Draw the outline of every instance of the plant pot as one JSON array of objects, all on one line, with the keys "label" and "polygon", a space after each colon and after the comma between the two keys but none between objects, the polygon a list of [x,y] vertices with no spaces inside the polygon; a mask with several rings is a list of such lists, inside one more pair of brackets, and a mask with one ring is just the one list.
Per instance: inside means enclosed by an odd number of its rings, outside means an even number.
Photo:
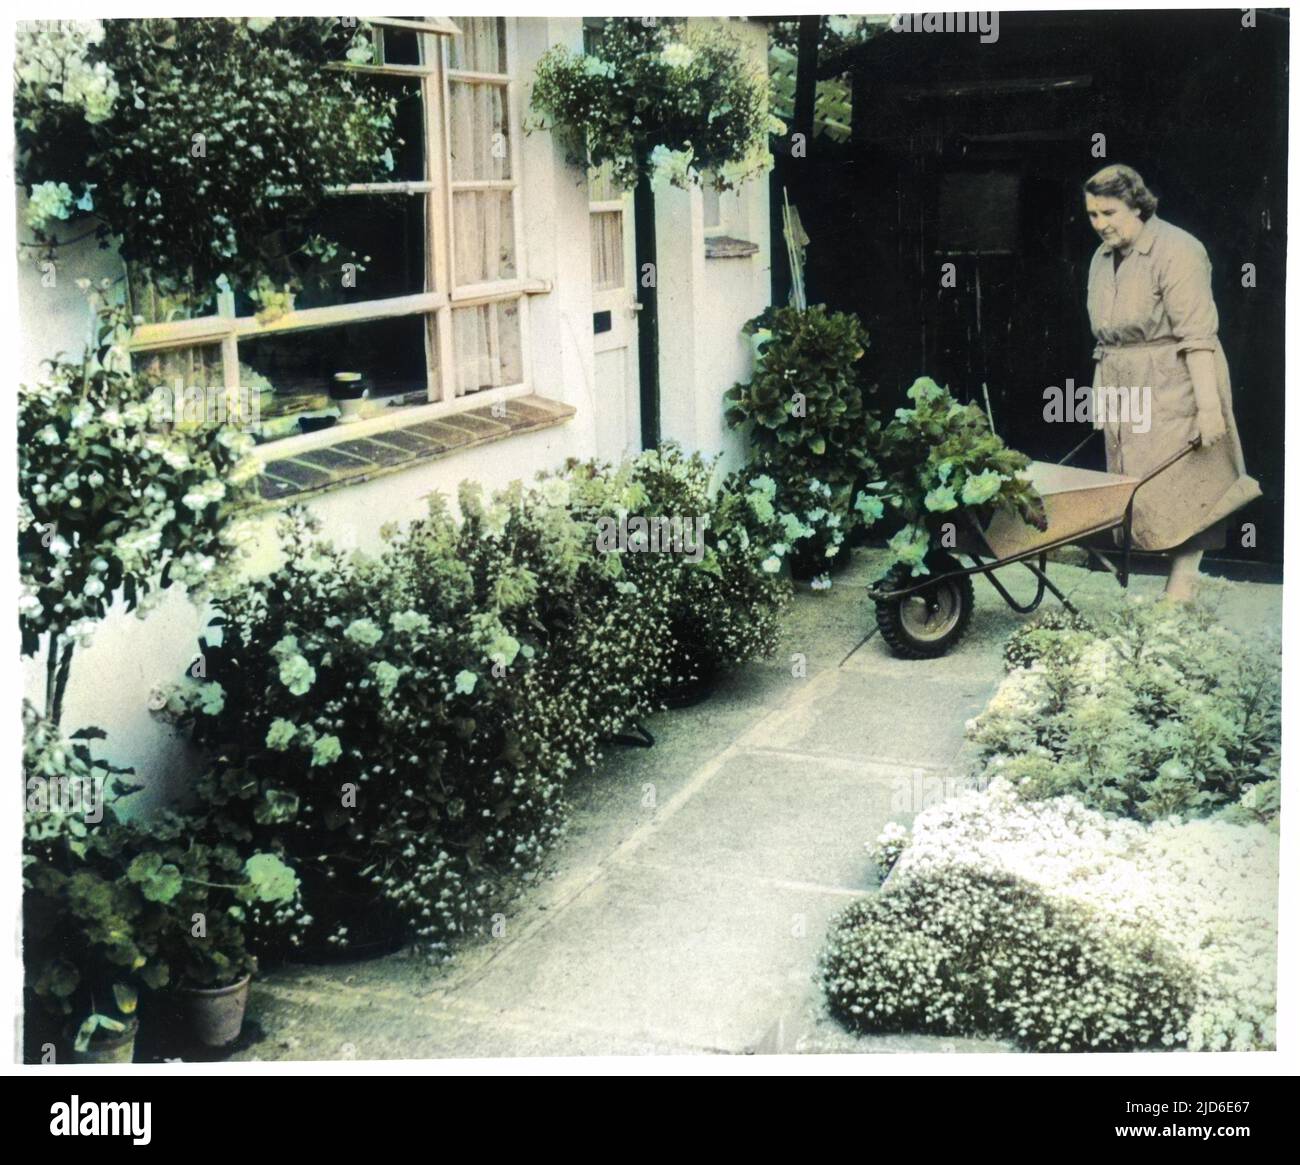
[{"label": "plant pot", "polygon": [[198,1041],[209,1047],[223,1047],[233,1042],[241,1032],[250,991],[251,975],[246,975],[234,984],[217,988],[200,988],[182,987],[177,990],[176,995],[192,1032]]},{"label": "plant pot", "polygon": [[92,1065],[115,1064],[125,1064],[134,1062],[135,1043],[139,1027],[138,1019],[133,1017],[129,1020],[126,1030],[119,1034],[93,1040],[90,1047],[85,1051],[77,1051],[73,1043],[76,1030],[65,1033],[70,1051],[70,1062],[74,1064]]},{"label": "plant pot", "polygon": [[361,373],[353,372],[339,372],[334,374],[329,391],[331,398],[336,401],[359,400],[364,398],[367,390],[365,381]]}]

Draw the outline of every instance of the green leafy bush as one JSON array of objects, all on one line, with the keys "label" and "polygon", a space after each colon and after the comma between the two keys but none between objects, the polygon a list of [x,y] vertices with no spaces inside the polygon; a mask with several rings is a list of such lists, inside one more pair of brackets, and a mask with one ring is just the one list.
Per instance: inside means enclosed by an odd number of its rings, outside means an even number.
[{"label": "green leafy bush", "polygon": [[862,518],[879,514],[879,502],[853,507],[855,487],[876,471],[869,450],[878,425],[866,406],[866,390],[859,365],[870,339],[857,318],[849,313],[829,312],[819,304],[803,311],[793,307],[770,307],[743,328],[754,339],[755,367],[751,381],[734,385],[725,395],[726,419],[732,427],[742,427],[751,447],[750,473],[768,475],[776,484],[775,502],[796,571],[816,575],[825,571]]},{"label": "green leafy bush", "polygon": [[82,729],[66,739],[29,704],[24,709],[24,772],[27,792],[23,847],[23,915],[26,988],[38,1005],[56,1016],[112,1015],[120,1000],[171,985],[224,986],[256,968],[257,946],[275,932],[289,932],[298,920],[297,875],[274,856],[224,842],[214,842],[201,819],[164,810],[137,821],[121,812],[124,800],[138,788],[123,781],[128,772],[93,756],[90,743],[105,736],[100,729]]},{"label": "green leafy bush", "polygon": [[564,46],[553,47],[539,61],[532,89],[533,128],[552,128],[562,140],[572,165],[595,168],[609,162],[613,181],[630,190],[644,175],[653,175],[681,187],[703,182],[705,172],[718,190],[730,189],[772,168],[767,134],[785,129],[768,114],[768,95],[761,68],[745,60],[743,47],[726,30],[687,30],[681,21],[610,18],[601,33],[596,51],[577,55]]},{"label": "green leafy bush", "polygon": [[964,509],[984,524],[998,508],[1009,507],[1037,529],[1046,529],[1046,515],[1038,492],[1018,473],[1030,463],[1026,456],[1010,449],[990,430],[986,416],[976,405],[962,405],[929,377],[920,377],[907,391],[915,407],[899,409],[880,434],[878,457],[883,480],[871,483],[866,494],[878,506],[885,502],[898,511],[906,524],[888,543],[896,561],[911,566],[913,574],[929,573],[924,561],[930,549],[930,526],[937,517]]},{"label": "green leafy bush", "polygon": [[257,292],[273,282],[293,284],[312,266],[336,260],[339,248],[314,230],[321,203],[329,186],[382,179],[393,167],[393,101],[371,80],[323,68],[328,62],[341,62],[358,34],[326,18],[239,19],[195,18],[24,23],[18,30],[15,100],[19,178],[31,195],[27,224],[43,248],[56,242],[60,225],[79,212],[92,213],[100,239],[113,239],[136,273],[166,294],[189,298],[194,308],[211,300],[223,275],[236,288]]},{"label": "green leafy bush", "polygon": [[[221,644],[205,650],[208,680],[185,680],[170,692],[168,714],[188,722],[216,761],[199,786],[208,813],[223,836],[286,857],[303,875],[312,936],[347,944],[349,922],[330,916],[329,899],[341,895],[382,913],[404,933],[435,946],[483,925],[518,882],[528,879],[563,827],[563,785],[575,771],[598,760],[605,742],[659,703],[659,693],[680,673],[741,662],[771,649],[786,585],[772,569],[770,497],[758,489],[709,494],[710,463],[667,449],[642,455],[616,470],[582,464],[529,488],[516,483],[488,498],[473,484],[461,488],[459,522],[436,495],[426,517],[397,532],[376,558],[350,557],[316,539],[310,519],[296,512],[284,524],[286,563],[264,578],[248,581],[222,600]],[[639,515],[710,518],[699,554],[602,550],[599,520]]]},{"label": "green leafy bush", "polygon": [[1167,1048],[1184,1041],[1194,995],[1190,973],[1154,934],[1141,928],[1109,929],[1088,908],[1053,896],[1011,874],[951,864],[919,872],[850,906],[834,923],[820,967],[831,1011],[850,1028],[865,1032],[899,1032],[998,1037],[1035,1051],[1112,1051]]},{"label": "green leafy bush", "polygon": [[1278,779],[1281,717],[1279,647],[1274,637],[1241,635],[1224,625],[1208,584],[1201,600],[1193,605],[1131,602],[1091,615],[1090,625],[1059,619],[1029,625],[1012,637],[1007,656],[1022,668],[1012,672],[983,714],[970,727],[984,774],[1004,774],[1032,798],[1071,793],[1097,809],[1149,821],[1172,813],[1202,815],[1235,803],[1254,785]]}]

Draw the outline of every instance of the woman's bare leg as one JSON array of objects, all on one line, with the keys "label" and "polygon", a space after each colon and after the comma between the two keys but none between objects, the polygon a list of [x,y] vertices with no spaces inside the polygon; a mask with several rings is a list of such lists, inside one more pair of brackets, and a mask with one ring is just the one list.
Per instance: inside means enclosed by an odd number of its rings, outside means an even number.
[{"label": "woman's bare leg", "polygon": [[1164,593],[1166,597],[1176,601],[1188,602],[1194,598],[1199,577],[1199,567],[1204,551],[1194,551],[1172,555],[1169,575]]}]

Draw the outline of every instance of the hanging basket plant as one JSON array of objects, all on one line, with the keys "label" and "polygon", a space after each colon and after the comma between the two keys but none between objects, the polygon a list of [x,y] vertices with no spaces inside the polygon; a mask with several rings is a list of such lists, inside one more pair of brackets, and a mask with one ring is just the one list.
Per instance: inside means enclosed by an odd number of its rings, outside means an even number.
[{"label": "hanging basket plant", "polygon": [[724,29],[688,29],[683,21],[610,19],[594,51],[578,55],[562,45],[551,49],[539,61],[532,95],[530,127],[552,129],[564,144],[571,165],[596,168],[609,163],[612,181],[629,189],[642,178],[651,177],[682,188],[707,181],[718,190],[732,189],[772,168],[768,134],[784,132],[785,126],[769,114],[766,78],[758,65],[747,60],[743,45]]},{"label": "hanging basket plant", "polygon": [[15,71],[16,175],[28,194],[26,252],[52,257],[60,244],[94,233],[104,246],[114,245],[137,274],[164,294],[189,297],[196,306],[210,300],[223,276],[235,290],[266,291],[268,276],[288,287],[348,255],[312,228],[329,187],[385,178],[394,166],[393,101],[366,78],[325,66],[370,57],[364,24],[349,29],[335,19],[198,19],[23,22],[19,27]]}]

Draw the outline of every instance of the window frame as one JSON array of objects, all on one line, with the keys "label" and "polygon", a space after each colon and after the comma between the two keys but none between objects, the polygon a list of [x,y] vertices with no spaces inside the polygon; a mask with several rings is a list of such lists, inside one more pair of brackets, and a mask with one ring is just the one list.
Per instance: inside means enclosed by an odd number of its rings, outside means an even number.
[{"label": "window frame", "polygon": [[[254,316],[236,316],[233,292],[219,292],[215,313],[195,318],[137,325],[128,344],[132,356],[218,344],[221,348],[222,378],[225,389],[240,388],[239,344],[254,337],[309,331],[386,319],[420,316],[425,318],[427,402],[384,409],[377,415],[307,433],[296,433],[258,443],[257,454],[265,461],[289,457],[303,451],[532,393],[532,360],[528,305],[531,295],[550,292],[550,282],[527,278],[523,237],[522,127],[516,17],[503,17],[507,73],[488,73],[450,68],[451,37],[464,35],[449,18],[436,17],[423,21],[384,17],[364,17],[381,42],[384,27],[417,32],[427,61],[418,65],[331,62],[326,69],[419,79],[424,112],[425,180],[362,183],[331,189],[333,197],[394,193],[426,199],[425,286],[432,289],[416,294],[294,310],[264,324]],[[483,188],[510,191],[515,278],[459,286],[455,284],[455,193]],[[508,180],[452,180],[450,111],[452,88],[456,82],[500,86],[510,151]],[[465,392],[458,390],[452,313],[458,309],[511,301],[518,306],[519,381]]]}]

